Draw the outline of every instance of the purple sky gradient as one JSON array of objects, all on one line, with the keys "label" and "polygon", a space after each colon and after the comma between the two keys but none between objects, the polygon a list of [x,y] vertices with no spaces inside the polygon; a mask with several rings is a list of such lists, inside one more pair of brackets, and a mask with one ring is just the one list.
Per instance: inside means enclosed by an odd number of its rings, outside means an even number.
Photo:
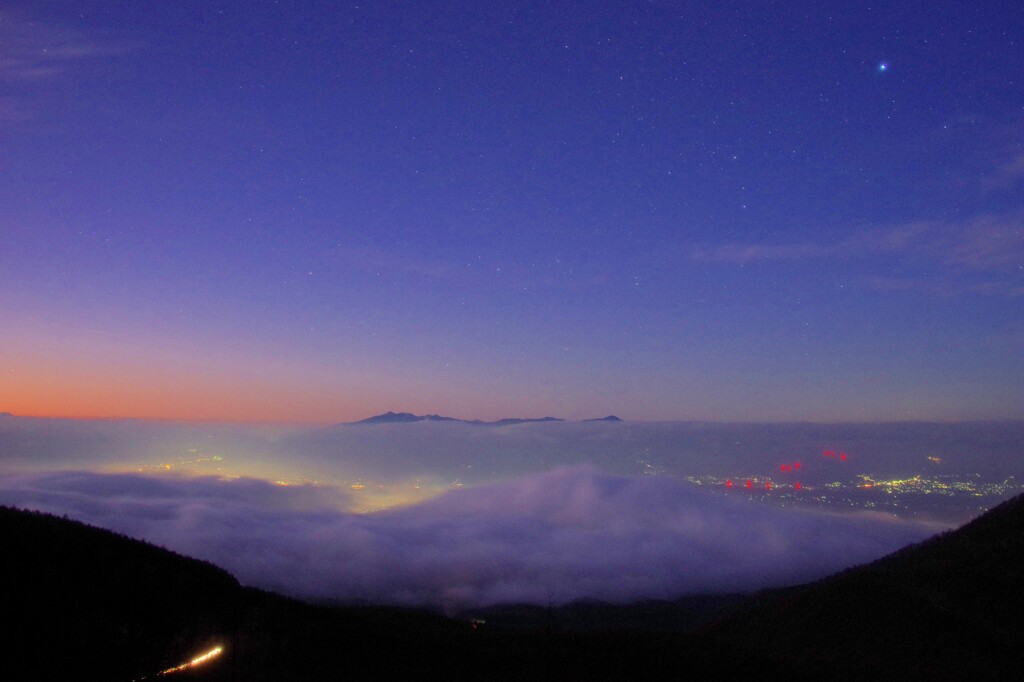
[{"label": "purple sky gradient", "polygon": [[52,3],[20,0],[0,10],[0,411],[18,414],[331,423],[395,409],[486,419],[514,416],[594,417],[612,413],[631,419],[790,420],[990,419],[1019,417],[1024,406],[1024,87],[1024,16],[1015,3],[721,3],[459,2],[445,4],[297,2]]}]

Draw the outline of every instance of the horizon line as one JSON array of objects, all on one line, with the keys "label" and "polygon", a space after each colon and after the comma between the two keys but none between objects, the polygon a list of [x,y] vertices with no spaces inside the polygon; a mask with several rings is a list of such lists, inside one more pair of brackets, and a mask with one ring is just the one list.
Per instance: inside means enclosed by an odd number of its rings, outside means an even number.
[{"label": "horizon line", "polygon": [[[441,417],[445,421],[469,424],[476,422],[487,424],[509,419],[536,420],[525,422],[552,424],[556,423],[573,424],[589,422],[652,424],[675,423],[696,423],[730,425],[781,425],[804,424],[830,425],[885,424],[912,424],[1024,423],[1024,418],[955,418],[935,419],[919,418],[891,419],[857,419],[853,420],[800,418],[796,419],[718,419],[696,418],[650,419],[619,418],[619,422],[605,421],[605,417],[574,419],[547,416],[536,418],[506,417],[493,420],[458,418],[436,414],[416,415],[412,413],[403,413],[421,417]],[[7,417],[22,419],[55,420],[93,422],[143,422],[294,427],[321,427],[357,425],[365,421],[388,413],[399,414],[403,412],[389,411],[350,421],[334,420],[330,421],[278,420],[205,417],[177,417],[102,415],[90,416],[30,414],[18,414],[0,410],[0,418]],[[428,418],[406,424],[437,422]],[[378,426],[382,424],[368,424],[368,426]],[[400,425],[404,422],[392,422]]]}]

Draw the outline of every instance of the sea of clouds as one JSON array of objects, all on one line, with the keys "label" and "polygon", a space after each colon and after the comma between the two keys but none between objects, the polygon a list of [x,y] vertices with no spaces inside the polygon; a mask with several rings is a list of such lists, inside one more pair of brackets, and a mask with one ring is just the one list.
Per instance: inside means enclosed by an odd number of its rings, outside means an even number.
[{"label": "sea of clouds", "polygon": [[870,561],[943,529],[939,526],[869,514],[846,514],[783,508],[740,497],[716,495],[668,477],[611,475],[588,466],[569,466],[453,491],[418,504],[363,514],[349,512],[351,491],[323,485],[279,486],[260,479],[65,471],[0,475],[0,504],[52,512],[124,533],[221,566],[247,584],[306,598],[459,608],[510,602],[565,603],[584,598],[618,602],[710,592],[735,592],[808,581],[855,564]]}]

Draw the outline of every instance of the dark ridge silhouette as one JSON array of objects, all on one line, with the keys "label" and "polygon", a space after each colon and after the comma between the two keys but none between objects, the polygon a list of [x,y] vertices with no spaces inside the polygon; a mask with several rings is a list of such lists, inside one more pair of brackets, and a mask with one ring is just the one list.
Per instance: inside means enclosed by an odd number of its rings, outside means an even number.
[{"label": "dark ridge silhouette", "polygon": [[500,426],[513,425],[527,423],[558,422],[566,421],[564,419],[547,416],[540,418],[506,418],[490,422],[474,420],[467,423],[491,426]]},{"label": "dark ridge silhouette", "polygon": [[13,661],[35,661],[36,671],[46,675],[11,679],[82,679],[81,670],[94,671],[96,679],[128,679],[171,666],[193,655],[193,647],[202,648],[213,635],[236,628],[241,592],[237,581],[226,572],[206,562],[187,558],[163,549],[104,530],[49,515],[0,507],[0,536],[3,542],[3,578],[0,582],[0,602],[4,605],[0,628],[0,642],[16,655],[1,658],[4,669]]},{"label": "dark ridge silhouette", "polygon": [[607,422],[620,422],[624,420],[614,415],[608,415],[608,416],[601,418],[587,419],[583,421],[588,422],[596,422],[600,421]]},{"label": "dark ridge silhouette", "polygon": [[4,606],[0,639],[4,679],[48,680],[69,679],[136,680],[152,676],[219,645],[225,652],[200,668],[175,673],[173,679],[256,680],[494,679],[498,680],[629,679],[731,679],[755,676],[771,679],[814,679],[816,672],[769,665],[765,659],[690,635],[614,627],[592,632],[557,630],[547,627],[510,631],[421,611],[384,607],[343,607],[315,606],[240,585],[222,569],[126,537],[55,516],[0,507],[0,535],[5,543],[0,598]]},{"label": "dark ridge silhouette", "polygon": [[427,421],[463,421],[454,418],[435,415],[416,415],[404,412],[400,413],[399,414],[391,411],[352,423],[357,424],[405,423]]},{"label": "dark ridge silhouette", "polygon": [[472,420],[466,420],[436,415],[417,415],[405,412],[397,413],[391,411],[355,422],[350,424],[375,424],[410,423],[427,421],[446,422],[455,422],[475,425],[490,426],[504,426],[524,423],[543,422],[559,422],[565,420],[553,417],[531,418],[507,418],[494,421]]},{"label": "dark ridge silhouette", "polygon": [[1024,494],[998,506],[964,526],[875,561],[805,586],[762,593],[749,605],[705,630],[720,642],[745,643],[752,650],[784,661],[826,664],[839,669],[874,675],[935,679],[1005,679],[1024,668],[1021,644],[1024,633]]}]

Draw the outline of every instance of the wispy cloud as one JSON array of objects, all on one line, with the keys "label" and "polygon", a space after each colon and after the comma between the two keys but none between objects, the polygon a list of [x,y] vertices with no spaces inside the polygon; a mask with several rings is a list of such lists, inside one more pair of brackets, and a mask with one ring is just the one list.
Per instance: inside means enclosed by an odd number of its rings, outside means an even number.
[{"label": "wispy cloud", "polygon": [[0,11],[0,79],[20,83],[47,81],[66,73],[80,62],[123,53],[126,47],[80,30],[38,22],[16,16],[8,11]]},{"label": "wispy cloud", "polygon": [[1018,151],[1014,156],[998,166],[992,176],[986,179],[986,187],[990,189],[1008,188],[1013,186],[1024,178],[1024,151]]},{"label": "wispy cloud", "polygon": [[1024,182],[1024,145],[1021,140],[1024,135],[1024,118],[994,126],[991,131],[990,139],[983,141],[981,145],[983,153],[995,161],[989,164],[989,169],[981,177],[981,189],[990,192],[996,192],[1014,189],[1019,183]]},{"label": "wispy cloud", "polygon": [[839,245],[815,244],[804,244],[772,245],[731,243],[715,247],[697,248],[692,255],[693,259],[704,262],[743,265],[759,261],[802,260],[825,257],[832,255],[837,251]]},{"label": "wispy cloud", "polygon": [[861,278],[861,282],[869,288],[881,292],[898,292],[917,291],[942,296],[948,296],[956,294],[956,289],[949,281],[914,277],[879,275],[878,274]]},{"label": "wispy cloud", "polygon": [[910,263],[925,263],[939,272],[936,276],[925,278],[894,277],[884,273],[868,273],[862,279],[878,290],[919,290],[940,293],[969,292],[988,295],[1019,296],[1024,288],[1024,212],[997,215],[983,215],[959,222],[921,221],[894,226],[879,230],[861,230],[842,240],[832,242],[773,245],[735,243],[693,249],[692,260],[710,263],[744,265],[759,262],[804,261],[828,257],[835,259],[888,259]]},{"label": "wispy cloud", "polygon": [[1024,213],[1011,216],[981,216],[961,225],[941,225],[936,228],[931,238],[924,244],[936,258],[955,268],[977,271],[1020,271],[1024,264]]},{"label": "wispy cloud", "polygon": [[812,579],[878,557],[935,532],[939,527],[875,516],[838,515],[754,505],[742,500],[718,496],[666,478],[609,476],[586,467],[573,466],[498,484],[458,490],[419,505],[370,514],[343,513],[334,489],[310,486],[282,487],[251,479],[155,478],[125,474],[60,473],[0,478],[0,502],[58,513],[117,530],[223,566],[248,583],[307,597],[363,599],[389,603],[465,606],[514,601],[544,603],[596,598],[619,601],[707,591],[745,590]]}]

